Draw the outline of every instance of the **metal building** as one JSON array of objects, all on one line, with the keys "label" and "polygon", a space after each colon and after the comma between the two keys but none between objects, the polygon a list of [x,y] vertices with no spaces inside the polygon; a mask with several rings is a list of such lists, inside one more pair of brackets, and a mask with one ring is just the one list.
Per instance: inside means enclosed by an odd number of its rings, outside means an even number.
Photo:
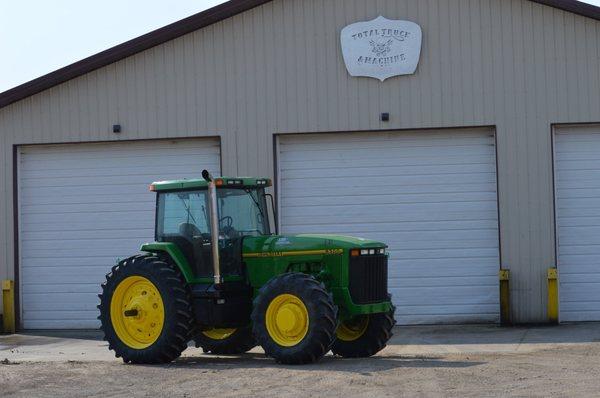
[{"label": "metal building", "polygon": [[[500,322],[499,270],[510,270],[510,320],[515,323],[548,321],[548,268],[559,269],[560,321],[600,321],[600,9],[570,0],[233,0],[0,94],[0,279],[16,279],[19,327],[30,329],[96,327],[97,288],[110,266],[153,238],[153,196],[146,188],[153,180],[198,176],[203,167],[227,175],[263,175],[275,178],[280,228],[285,232],[338,232],[383,240],[391,246],[390,283],[400,323]],[[341,38],[344,28],[369,20],[374,28],[349,35],[374,37],[360,45],[371,45],[373,54],[357,59],[362,72],[356,72],[348,63],[359,48],[347,41],[349,54],[342,52]],[[394,56],[392,44],[401,50],[411,36],[402,30],[376,27],[385,21],[408,21],[421,27],[422,39]],[[417,68],[382,77],[380,72],[407,58],[419,63]]]}]

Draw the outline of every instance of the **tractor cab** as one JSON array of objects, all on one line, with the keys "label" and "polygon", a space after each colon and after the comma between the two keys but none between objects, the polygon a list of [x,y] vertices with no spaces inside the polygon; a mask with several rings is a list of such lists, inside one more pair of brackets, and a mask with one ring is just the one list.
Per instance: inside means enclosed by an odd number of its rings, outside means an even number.
[{"label": "tractor cab", "polygon": [[[207,175],[209,179],[185,180],[173,182],[158,182],[151,185],[151,190],[157,192],[156,232],[155,237],[156,242],[167,242],[175,244],[183,254],[191,268],[194,279],[220,282],[234,280],[243,276],[242,257],[242,243],[244,238],[271,235],[271,228],[268,215],[267,198],[272,198],[264,190],[271,185],[270,179],[244,178],[230,178],[222,177],[213,179]],[[216,200],[214,229],[212,224],[212,202],[210,188],[211,184],[215,188]],[[218,275],[215,275],[215,254],[218,258]],[[218,250],[213,250],[213,242]]]}]

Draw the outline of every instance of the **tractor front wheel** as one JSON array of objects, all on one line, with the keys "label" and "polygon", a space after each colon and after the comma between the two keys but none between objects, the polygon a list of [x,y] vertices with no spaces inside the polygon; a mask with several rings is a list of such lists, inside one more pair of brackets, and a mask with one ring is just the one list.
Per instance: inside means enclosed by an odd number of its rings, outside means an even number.
[{"label": "tractor front wheel", "polygon": [[101,326],[110,349],[115,351],[116,357],[121,357],[125,363],[153,364],[170,362],[179,357],[186,348],[193,328],[193,320],[190,293],[181,274],[175,266],[153,255],[140,255],[121,261],[106,277],[106,281],[102,286],[99,305]]},{"label": "tractor front wheel", "polygon": [[336,333],[336,340],[333,345],[332,352],[337,355],[344,357],[351,358],[369,357],[374,355],[382,350],[393,335],[392,330],[395,324],[394,310],[384,313],[359,316],[339,324]]},{"label": "tractor front wheel", "polygon": [[254,302],[252,315],[254,335],[258,342],[263,348],[267,355],[284,364],[303,364],[316,362],[330,350],[335,337],[337,310],[332,297],[326,290],[323,284],[310,275],[298,273],[287,273],[274,278],[262,287]]},{"label": "tractor front wheel", "polygon": [[202,331],[194,338],[197,347],[201,347],[205,353],[210,353],[216,355],[235,355],[245,353],[255,347],[256,343],[252,333],[252,329],[250,325],[242,328],[232,329],[213,329]]}]

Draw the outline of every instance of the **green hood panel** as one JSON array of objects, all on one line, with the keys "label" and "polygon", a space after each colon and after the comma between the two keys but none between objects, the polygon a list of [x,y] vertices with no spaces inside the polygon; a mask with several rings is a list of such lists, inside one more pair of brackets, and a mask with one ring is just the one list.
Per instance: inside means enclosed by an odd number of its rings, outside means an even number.
[{"label": "green hood panel", "polygon": [[247,237],[244,239],[243,254],[254,253],[263,253],[299,251],[342,249],[347,250],[358,248],[378,248],[387,247],[384,243],[372,240],[354,237],[340,235],[326,234],[301,234],[297,235],[285,235],[261,237]]}]

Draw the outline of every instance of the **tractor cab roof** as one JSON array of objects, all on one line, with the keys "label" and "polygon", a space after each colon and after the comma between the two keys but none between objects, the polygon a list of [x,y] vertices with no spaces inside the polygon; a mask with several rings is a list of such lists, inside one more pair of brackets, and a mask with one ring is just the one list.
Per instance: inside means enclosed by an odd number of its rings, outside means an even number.
[{"label": "tractor cab roof", "polygon": [[[217,188],[264,188],[272,186],[272,182],[269,178],[253,177],[217,177],[214,178]],[[150,190],[155,192],[162,191],[187,190],[207,188],[208,184],[205,179],[199,178],[201,179],[187,179],[155,182],[150,185]]]}]

